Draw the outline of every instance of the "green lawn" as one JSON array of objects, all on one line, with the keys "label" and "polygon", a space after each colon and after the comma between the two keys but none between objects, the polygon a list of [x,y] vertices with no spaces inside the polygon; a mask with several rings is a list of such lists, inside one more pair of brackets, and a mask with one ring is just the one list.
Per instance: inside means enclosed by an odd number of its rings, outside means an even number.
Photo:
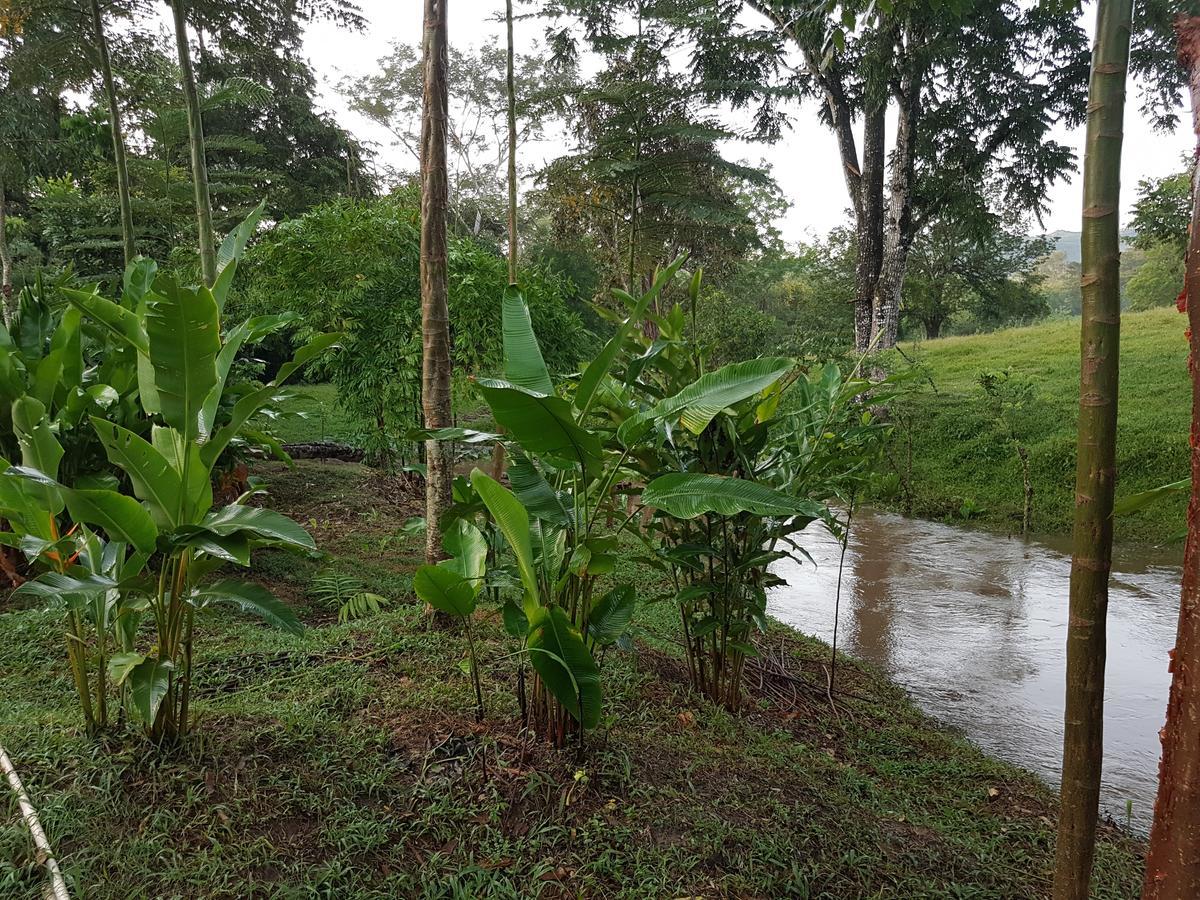
[{"label": "green lawn", "polygon": [[358,443],[358,431],[354,423],[344,412],[337,400],[337,388],[331,384],[308,384],[288,388],[291,399],[282,405],[283,417],[272,423],[272,430],[283,443],[299,443],[325,441],[344,443]]},{"label": "green lawn", "polygon": [[[934,518],[955,518],[967,500],[983,523],[1003,529],[1019,530],[1022,490],[1019,461],[987,413],[978,379],[980,372],[1008,369],[1034,379],[1038,398],[1020,421],[1030,449],[1034,487],[1034,531],[1063,533],[1071,530],[1079,373],[1079,319],[1069,319],[982,335],[946,338],[904,347],[929,377],[915,397],[898,405],[898,420],[908,428],[897,435],[893,456],[902,465],[907,453],[906,432],[912,436],[912,514]],[[1191,404],[1184,317],[1172,308],[1125,314],[1122,319],[1118,451],[1118,496],[1145,490],[1187,477]],[[1178,497],[1116,522],[1118,540],[1166,543],[1184,529],[1184,500]]]},{"label": "green lawn", "polygon": [[[421,543],[399,527],[421,504],[415,484],[355,466],[299,461],[295,468],[263,467],[278,506],[311,528],[326,558],[315,560],[262,551],[252,572],[295,608],[308,627],[303,638],[286,637],[232,611],[215,614],[197,626],[199,736],[185,749],[157,756],[127,727],[94,742],[82,735],[66,672],[58,615],[0,604],[0,739],[21,771],[77,898],[432,898],[911,897],[1034,898],[1047,895],[1053,858],[1055,796],[1030,775],[997,761],[923,717],[897,687],[848,660],[837,668],[842,695],[835,715],[824,693],[826,646],[774,626],[766,640],[802,681],[794,698],[751,685],[749,705],[735,717],[691,694],[674,645],[675,621],[669,603],[642,607],[637,652],[612,651],[604,661],[606,720],[581,751],[554,752],[522,735],[514,692],[516,661],[495,609],[482,608],[477,619],[488,715],[476,725],[461,629],[431,630],[409,590]],[[313,577],[326,568],[350,574],[393,601],[384,613],[343,625],[311,595]],[[6,802],[0,804],[0,896],[20,900],[41,896],[28,838]],[[1142,844],[1105,827],[1097,856],[1096,898],[1129,898],[1139,890]],[[625,569],[647,598],[655,593],[652,574]]]}]

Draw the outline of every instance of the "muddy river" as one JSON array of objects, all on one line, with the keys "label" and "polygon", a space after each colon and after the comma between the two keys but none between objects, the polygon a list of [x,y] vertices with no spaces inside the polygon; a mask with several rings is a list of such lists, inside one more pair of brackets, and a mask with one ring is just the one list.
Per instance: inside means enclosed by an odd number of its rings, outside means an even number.
[{"label": "muddy river", "polygon": [[[844,570],[838,638],[839,649],[875,664],[903,686],[929,714],[955,727],[992,754],[1032,770],[1057,785],[1061,757],[1066,611],[1070,563],[1069,547],[886,514],[862,512],[854,524]],[[1148,831],[1155,794],[1159,748],[1157,734],[1164,716],[1168,686],[1167,652],[1174,644],[1180,574],[1177,554],[1117,551],[1111,583],[1102,807],[1114,819],[1124,822],[1132,800],[1132,827]],[[769,608],[775,618],[828,641],[832,638],[839,544],[823,530],[813,526],[800,542],[817,563],[781,561],[775,570],[790,583],[773,591]]]}]

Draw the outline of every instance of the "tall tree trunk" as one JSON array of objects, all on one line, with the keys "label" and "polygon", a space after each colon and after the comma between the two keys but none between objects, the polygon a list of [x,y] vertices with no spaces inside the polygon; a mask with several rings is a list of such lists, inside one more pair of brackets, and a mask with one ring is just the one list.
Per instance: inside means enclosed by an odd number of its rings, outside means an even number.
[{"label": "tall tree trunk", "polygon": [[[517,222],[517,168],[516,164],[517,136],[514,61],[513,8],[512,0],[506,0],[506,26],[507,44],[506,67],[507,123],[508,158],[507,163],[508,191],[508,279],[510,287],[517,284],[518,237]],[[504,474],[506,461],[505,447],[502,441],[496,441],[493,448],[492,461],[492,477],[499,481]]]},{"label": "tall tree trunk", "polygon": [[11,253],[7,238],[7,205],[5,188],[2,171],[0,174],[0,312],[3,316],[3,322],[6,328],[11,324],[13,309],[13,269]]},{"label": "tall tree trunk", "polygon": [[191,162],[197,219],[202,279],[210,286],[216,281],[216,255],[213,231],[202,119],[189,45],[184,4],[185,0],[170,0],[173,13],[175,34],[188,122]]},{"label": "tall tree trunk", "polygon": [[127,161],[120,108],[113,75],[110,57],[99,0],[91,0],[93,25],[105,94],[108,103],[118,190],[124,261],[127,267],[137,255],[134,231]]},{"label": "tall tree trunk", "polygon": [[898,334],[901,295],[908,257],[914,235],[912,207],[912,194],[915,168],[916,132],[920,111],[920,99],[924,70],[921,61],[912,57],[922,52],[910,37],[908,57],[899,87],[897,129],[889,188],[888,211],[884,227],[883,256],[873,298],[872,331],[871,340],[875,350],[886,350],[895,346]]},{"label": "tall tree trunk", "polygon": [[1112,544],[1112,512],[1115,481],[1120,297],[1119,187],[1125,94],[1133,0],[1099,0],[1089,93],[1083,177],[1081,371],[1074,528],[1066,654],[1066,687],[1061,802],[1053,895],[1058,900],[1084,900],[1088,897],[1097,825],[1103,742],[1103,702],[1108,591]]},{"label": "tall tree trunk", "polygon": [[[1200,167],[1200,155],[1193,165],[1191,226],[1186,261],[1186,294],[1190,347],[1189,369],[1192,380],[1191,473],[1192,482],[1176,644],[1171,656],[1172,679],[1165,726],[1160,735],[1163,747],[1154,820],[1150,837],[1143,896],[1147,900],[1190,900],[1200,896]],[[1188,72],[1193,124],[1200,148],[1200,17],[1176,19],[1180,61]]]},{"label": "tall tree trunk", "polygon": [[865,115],[863,138],[863,153],[861,177],[855,180],[853,187],[858,191],[858,198],[852,200],[856,221],[855,316],[855,350],[861,353],[866,352],[872,339],[874,315],[873,302],[883,260],[884,220],[883,185],[886,162],[885,139],[885,125],[886,103],[881,103]]},{"label": "tall tree trunk", "polygon": [[[447,275],[447,228],[448,182],[447,169],[448,67],[447,0],[424,0],[423,68],[424,72],[423,112],[421,140],[421,220],[420,269],[423,350],[422,357],[422,403],[426,427],[432,429],[451,427],[451,371]],[[451,503],[452,463],[446,443],[431,439],[426,446],[426,562],[432,564],[444,557],[439,524],[443,512]]]}]

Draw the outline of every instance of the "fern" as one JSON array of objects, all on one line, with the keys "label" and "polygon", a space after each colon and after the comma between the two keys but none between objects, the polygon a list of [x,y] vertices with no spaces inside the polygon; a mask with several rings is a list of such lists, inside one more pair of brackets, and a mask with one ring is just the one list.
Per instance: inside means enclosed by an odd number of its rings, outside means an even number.
[{"label": "fern", "polygon": [[381,595],[367,591],[364,584],[352,576],[337,572],[327,571],[314,577],[308,592],[311,597],[326,608],[337,610],[339,624],[376,614],[391,602]]}]

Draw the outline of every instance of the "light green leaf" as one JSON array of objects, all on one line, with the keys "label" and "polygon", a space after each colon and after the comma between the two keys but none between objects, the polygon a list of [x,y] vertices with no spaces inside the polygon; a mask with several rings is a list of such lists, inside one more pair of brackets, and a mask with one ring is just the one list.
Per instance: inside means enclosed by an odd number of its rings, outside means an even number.
[{"label": "light green leaf", "polygon": [[587,469],[595,469],[601,462],[603,450],[599,437],[575,423],[570,404],[565,399],[551,396],[542,396],[503,381],[479,380],[478,387],[496,419],[528,452],[547,455],[578,462]]},{"label": "light green leaf", "polygon": [[670,419],[678,417],[684,426],[694,434],[700,434],[713,418],[725,408],[756,395],[767,389],[794,368],[794,361],[784,358],[761,358],[744,362],[731,364],[704,375],[672,397],[659,401],[650,413],[653,418]]},{"label": "light green leaf", "polygon": [[418,568],[414,576],[413,583],[414,590],[419,598],[434,608],[452,615],[466,617],[474,611],[478,587],[474,586],[447,561],[436,565],[424,565]]},{"label": "light green leaf", "polygon": [[488,509],[515,556],[521,580],[525,590],[525,610],[527,617],[532,617],[534,611],[539,607],[538,588],[534,567],[528,514],[513,494],[478,468],[471,473],[472,485]]},{"label": "light green leaf", "polygon": [[564,611],[559,606],[540,609],[531,619],[531,627],[527,646],[530,656],[530,663],[550,691],[564,708],[585,728],[593,728],[599,723],[602,701],[598,669],[580,634]]},{"label": "light green leaf", "polygon": [[636,608],[636,592],[632,585],[624,584],[615,587],[606,593],[591,609],[588,621],[588,636],[596,645],[605,646],[616,643],[627,630]]},{"label": "light green leaf", "polygon": [[91,422],[105,448],[109,461],[123,470],[130,478],[135,496],[148,503],[152,515],[160,527],[167,528],[181,524],[180,517],[182,485],[179,474],[169,459],[143,438],[129,430],[97,417],[92,417]]},{"label": "light green leaf", "polygon": [[193,597],[198,605],[213,603],[226,603],[235,605],[244,611],[256,615],[274,627],[297,636],[303,635],[304,628],[292,609],[260,584],[232,579],[223,579],[205,586]]},{"label": "light green leaf", "polygon": [[131,668],[127,678],[130,685],[134,707],[147,725],[153,724],[169,687],[171,673],[174,667],[171,661],[154,658],[147,658]]},{"label": "light green leaf", "polygon": [[504,368],[505,379],[513,384],[542,395],[550,395],[555,392],[535,334],[533,330],[528,307],[519,289],[509,284],[504,290],[502,302],[502,317]]},{"label": "light green leaf", "polygon": [[488,550],[486,540],[478,528],[467,520],[459,518],[455,520],[443,536],[443,545],[446,552],[453,558],[451,567],[470,583],[478,591],[481,587],[485,572],[486,560]]},{"label": "light green leaf", "polygon": [[316,551],[316,545],[310,534],[298,523],[274,510],[237,504],[231,504],[207,515],[201,523],[201,527],[219,536],[244,535],[259,542],[307,551]]},{"label": "light green leaf", "polygon": [[821,505],[805,498],[792,497],[756,482],[722,476],[693,473],[671,473],[652,480],[642,494],[642,504],[648,507],[660,509],[677,518],[688,519],[712,512],[724,515],[733,515],[744,512],[767,516],[806,516],[813,519],[818,518],[823,511]]},{"label": "light green leaf", "polygon": [[106,531],[110,539],[130,544],[142,553],[151,554],[155,551],[158,531],[149,513],[137,500],[114,491],[98,489],[86,490],[64,489],[67,507],[74,521],[100,527]]},{"label": "light green leaf", "polygon": [[514,494],[529,513],[534,518],[564,527],[570,524],[571,516],[563,500],[541,474],[527,456],[520,454],[513,457],[508,469],[509,480]]},{"label": "light green leaf", "polygon": [[254,233],[265,209],[265,198],[247,217],[224,238],[217,252],[216,263],[217,277],[212,289],[219,311],[224,308],[237,268],[247,244]]},{"label": "light green leaf", "polygon": [[203,430],[201,411],[206,398],[216,382],[216,358],[220,349],[219,316],[216,302],[207,288],[184,288],[170,278],[160,276],[155,283],[155,292],[146,303],[146,327],[149,340],[149,356],[154,368],[154,379],[162,415],[167,424],[178,430],[187,442],[207,439],[209,432]]},{"label": "light green leaf", "polygon": [[147,335],[138,317],[133,311],[93,293],[63,287],[61,291],[71,304],[119,339],[135,347],[142,353],[148,353],[149,347]]}]

